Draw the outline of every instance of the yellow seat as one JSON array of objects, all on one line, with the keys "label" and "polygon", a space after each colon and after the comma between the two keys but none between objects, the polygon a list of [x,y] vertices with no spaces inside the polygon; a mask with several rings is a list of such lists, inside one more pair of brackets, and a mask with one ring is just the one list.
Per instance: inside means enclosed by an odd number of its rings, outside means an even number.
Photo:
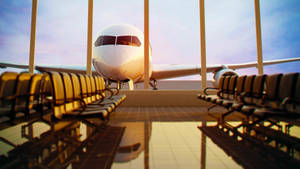
[{"label": "yellow seat", "polygon": [[7,116],[11,118],[12,120],[15,116],[15,114],[13,114],[13,104],[14,100],[9,97],[11,97],[15,95],[15,88],[17,80],[18,74],[19,73],[11,72],[4,72],[0,77],[0,116]]},{"label": "yellow seat", "polygon": [[103,99],[103,96],[101,95],[100,80],[100,76],[95,76],[95,81],[96,95],[96,99],[99,100]]},{"label": "yellow seat", "polygon": [[29,98],[29,103],[28,108],[31,109],[37,109],[40,104],[40,96],[42,89],[42,85],[43,75],[41,74],[36,74],[32,76],[31,81],[29,92],[30,97]]},{"label": "yellow seat", "polygon": [[81,92],[81,96],[85,103],[86,104],[90,104],[90,102],[91,104],[90,99],[88,99],[87,83],[86,82],[85,76],[81,74],[79,74],[78,77],[79,77]]},{"label": "yellow seat", "polygon": [[93,102],[92,91],[91,81],[90,76],[86,75],[85,76],[86,82],[87,86],[86,84],[87,88],[87,95],[88,97],[87,96],[88,104],[89,104]]},{"label": "yellow seat", "polygon": [[59,73],[57,72],[49,72],[50,80],[51,78],[52,90],[52,104],[54,118],[55,117],[59,119],[62,119],[64,114],[66,114],[65,105],[65,94],[63,81]]},{"label": "yellow seat", "polygon": [[[49,72],[50,77],[52,86],[52,93],[53,97],[52,101],[53,109],[53,114],[55,118],[60,119],[67,117],[77,117],[81,118],[90,117],[99,117],[104,120],[108,115],[108,110],[100,107],[90,109],[89,106],[87,111],[86,106],[91,102],[91,98],[88,95],[86,76],[82,75],[77,76],[74,74],[63,73],[53,72]],[[83,108],[80,110],[78,109]],[[88,86],[91,87],[91,85]]]},{"label": "yellow seat", "polygon": [[74,99],[73,103],[74,109],[77,109],[81,107],[81,108],[85,108],[86,106],[81,95],[81,90],[80,83],[79,79],[77,75],[73,73],[70,73],[71,81],[72,81],[73,95],[73,101]]},{"label": "yellow seat", "polygon": [[30,73],[22,73],[18,75],[15,94],[14,111],[15,113],[22,112],[27,116],[29,115],[29,105],[30,91],[30,87],[31,77],[34,75]]},{"label": "yellow seat", "polygon": [[95,77],[93,76],[88,76],[90,77],[91,89],[91,94],[92,100],[93,102],[97,100],[96,86],[95,82],[96,84],[95,79]]},{"label": "yellow seat", "polygon": [[52,86],[50,78],[49,73],[43,73],[43,78],[41,84],[40,99],[39,103],[40,109],[39,111],[42,113],[46,110],[51,108],[52,106],[52,90]]},{"label": "yellow seat", "polygon": [[[63,80],[65,96],[65,108],[66,114],[71,114],[74,109],[75,109],[73,102],[74,102],[73,87],[71,79],[68,73],[63,73],[65,72],[61,73],[62,78]],[[78,108],[78,107],[76,108],[77,110]]]}]

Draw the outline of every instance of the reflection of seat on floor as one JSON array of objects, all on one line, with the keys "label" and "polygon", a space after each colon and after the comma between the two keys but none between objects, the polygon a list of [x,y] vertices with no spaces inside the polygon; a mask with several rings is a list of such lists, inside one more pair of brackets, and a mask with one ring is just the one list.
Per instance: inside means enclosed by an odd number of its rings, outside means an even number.
[{"label": "reflection of seat on floor", "polygon": [[[50,163],[55,163],[60,160],[61,154],[73,152],[69,150],[71,150],[79,144],[78,139],[80,136],[78,133],[79,126],[79,122],[73,121],[63,121],[65,122],[60,122],[52,125],[37,137],[33,137],[29,138],[27,137],[29,140],[19,145],[15,145],[14,149],[8,152],[8,157],[2,157],[8,160],[2,163],[1,164],[3,168],[30,168],[36,166],[46,166]],[[33,125],[36,122],[32,122],[27,125],[24,125],[24,129]],[[34,127],[33,130],[37,130]]]},{"label": "reflection of seat on floor", "polygon": [[[220,123],[224,123],[226,117],[235,112],[237,112],[245,117],[244,123],[235,128],[254,126],[262,122],[269,122],[276,126],[283,127],[278,122],[283,121],[289,123],[289,126],[300,125],[300,73],[287,73],[285,74],[259,75],[252,75],[244,77],[239,77],[238,76],[236,86],[234,82],[236,78],[235,76],[229,76],[225,77],[223,86],[227,84],[228,87],[223,87],[218,93],[217,98],[211,99],[210,102],[224,107],[228,109],[228,111],[222,114],[219,120]],[[201,96],[200,98],[206,98],[210,96]]]},{"label": "reflection of seat on floor", "polygon": [[74,169],[81,168],[87,168],[92,169],[97,168],[110,169],[117,151],[123,135],[125,130],[125,127],[106,126],[105,128],[97,130],[99,132],[97,132],[89,138],[90,140],[87,144],[83,144],[74,154],[75,154],[74,159],[78,158],[72,162],[72,166]]},{"label": "reflection of seat on floor", "polygon": [[[0,156],[1,168],[59,168],[62,166],[67,166],[72,163],[72,167],[79,168],[83,165],[87,168],[97,167],[104,168],[110,168],[112,164],[115,154],[117,151],[122,137],[124,133],[125,127],[113,127],[101,124],[98,126],[87,120],[83,119],[84,120],[63,120],[56,123],[52,123],[51,126],[38,136],[30,139],[24,143],[19,145],[13,145],[14,149],[8,152],[8,156]],[[93,166],[92,161],[97,159],[97,166]],[[86,128],[86,130],[81,130],[80,127]],[[29,124],[32,126],[35,122]],[[26,124],[25,127],[29,127]],[[32,129],[36,131],[36,128]]]},{"label": "reflection of seat on floor", "polygon": [[272,148],[254,139],[236,132],[236,130],[231,130],[227,128],[227,132],[221,129],[217,126],[212,126],[208,127],[204,125],[203,127],[199,127],[211,140],[221,148],[237,162],[245,168],[254,169],[258,168],[262,168],[266,169],[268,168],[272,169],[287,168],[300,168],[300,161],[291,158],[287,155],[278,150]]},{"label": "reflection of seat on floor", "polygon": [[259,126],[251,127],[249,132],[251,133],[251,136],[256,138],[263,142],[263,143],[271,145],[276,148],[281,150],[287,153],[290,157],[294,158],[298,158],[299,161],[300,159],[299,155],[300,153],[300,139],[298,138],[274,129],[261,125]]}]

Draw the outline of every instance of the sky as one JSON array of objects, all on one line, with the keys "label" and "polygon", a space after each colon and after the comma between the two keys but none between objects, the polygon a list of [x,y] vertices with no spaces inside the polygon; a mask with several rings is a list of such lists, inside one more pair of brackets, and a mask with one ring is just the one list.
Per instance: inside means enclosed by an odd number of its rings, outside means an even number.
[{"label": "sky", "polygon": [[[35,65],[86,65],[86,58],[87,21],[88,5],[88,0],[38,0],[38,6]],[[152,61],[154,65],[177,64],[191,65],[200,64],[200,47],[199,0],[150,0],[150,41],[152,48]],[[206,0],[205,4],[207,65],[239,63],[255,61],[257,57],[256,46],[254,0]],[[279,59],[295,57],[300,57],[300,0],[269,0],[261,1],[263,60]],[[29,56],[31,12],[31,0],[0,0],[0,62],[7,62],[21,64],[28,64]],[[143,20],[144,0],[94,0],[94,9],[93,42],[97,37],[103,28],[115,24],[131,24],[144,31]],[[300,62],[295,62],[264,67],[264,73],[291,72],[300,72]],[[256,68],[238,70],[238,74],[254,74],[258,72]],[[199,75],[176,79],[200,79]]]}]

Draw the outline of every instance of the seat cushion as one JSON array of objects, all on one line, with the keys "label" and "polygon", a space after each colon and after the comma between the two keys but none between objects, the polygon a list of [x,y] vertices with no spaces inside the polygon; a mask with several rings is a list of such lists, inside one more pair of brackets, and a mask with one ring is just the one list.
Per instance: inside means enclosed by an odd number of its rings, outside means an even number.
[{"label": "seat cushion", "polygon": [[257,107],[258,106],[252,105],[246,105],[242,106],[242,107],[240,111],[244,114],[249,116],[249,115],[253,114],[253,113]]},{"label": "seat cushion", "polygon": [[215,102],[216,104],[221,105],[224,100],[225,99],[219,98],[217,98]]},{"label": "seat cushion", "polygon": [[216,103],[216,100],[220,98],[219,96],[215,95],[211,95],[210,97],[206,97],[206,100],[212,103]]},{"label": "seat cushion", "polygon": [[6,106],[4,107],[0,107],[0,117],[3,116],[8,115],[11,111],[11,106]]},{"label": "seat cushion", "polygon": [[221,106],[228,108],[229,108],[234,104],[232,103],[236,103],[232,100],[224,100],[221,104]]},{"label": "seat cushion", "polygon": [[199,94],[198,93],[197,98],[202,99],[204,99],[206,95],[204,94]]},{"label": "seat cushion", "polygon": [[217,95],[206,95],[204,99],[204,100],[209,101],[219,98]]},{"label": "seat cushion", "polygon": [[78,116],[80,117],[89,118],[94,117],[98,117],[102,118],[100,117],[107,118],[109,116],[109,112],[106,110],[97,110],[93,111],[85,111],[79,114]]},{"label": "seat cushion", "polygon": [[239,111],[242,107],[244,104],[245,103],[238,102],[234,102],[231,107],[233,110]]}]

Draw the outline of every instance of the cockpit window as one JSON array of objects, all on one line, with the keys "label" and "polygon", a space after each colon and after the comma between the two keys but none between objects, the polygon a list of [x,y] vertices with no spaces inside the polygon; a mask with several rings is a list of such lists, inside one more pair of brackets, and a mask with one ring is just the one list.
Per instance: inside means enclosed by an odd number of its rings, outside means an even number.
[{"label": "cockpit window", "polygon": [[131,45],[131,36],[118,36],[117,39],[117,44],[120,45]]},{"label": "cockpit window", "polygon": [[97,46],[110,45],[115,45],[115,43],[116,37],[114,36],[101,36],[96,40],[95,44],[96,48]]},{"label": "cockpit window", "polygon": [[138,37],[134,36],[132,36],[132,45],[135,46],[141,46],[141,42],[139,41]]},{"label": "cockpit window", "polygon": [[94,42],[95,47],[99,46],[108,45],[113,45],[117,44],[118,45],[122,45],[137,46],[137,47],[141,46],[141,43],[137,36],[118,36],[117,38],[114,36],[101,36]]},{"label": "cockpit window", "polygon": [[141,46],[141,42],[139,40],[136,36],[118,36],[117,39],[117,45],[122,45],[137,46]]}]

